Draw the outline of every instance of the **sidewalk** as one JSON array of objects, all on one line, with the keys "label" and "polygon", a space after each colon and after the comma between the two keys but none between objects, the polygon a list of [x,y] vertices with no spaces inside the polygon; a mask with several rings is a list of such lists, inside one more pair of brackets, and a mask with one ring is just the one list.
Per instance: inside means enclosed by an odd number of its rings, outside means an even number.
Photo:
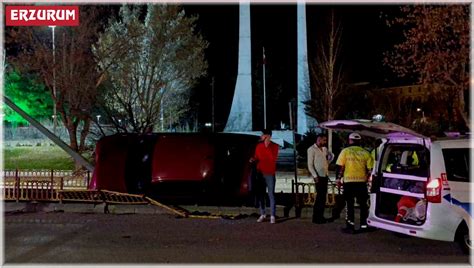
[{"label": "sidewalk", "polygon": [[[51,213],[58,212],[81,213],[104,213],[106,206],[104,203],[96,204],[67,202],[69,203],[41,202],[24,202],[4,201],[4,213],[33,212],[42,212]],[[258,208],[241,206],[239,207],[209,206],[185,205],[181,207],[191,213],[200,214],[225,215],[259,215]],[[150,204],[144,205],[132,205],[108,204],[107,208],[109,213],[114,214],[164,214],[175,215],[173,212],[164,208]],[[292,182],[296,176],[293,171],[278,171],[276,175],[276,182],[275,193],[292,193]],[[312,208],[304,207],[301,212],[301,218],[310,218],[312,215]],[[302,175],[298,175],[298,182],[309,183],[313,183],[313,179],[308,176]],[[281,217],[284,215],[284,206],[277,205],[277,215]],[[293,206],[290,211],[290,217],[295,217],[295,210]],[[334,180],[334,175],[330,174],[331,180]]]},{"label": "sidewalk", "polygon": [[[71,213],[104,213],[105,209],[105,203],[97,204],[97,205],[85,203],[65,203],[27,202],[15,202],[4,202],[4,214],[27,213],[35,212],[56,213],[66,212]],[[253,216],[257,217],[259,213],[258,209],[253,207],[246,207],[206,206],[186,205],[180,207],[194,214],[205,214],[229,216],[234,216],[238,215],[245,216]],[[110,214],[152,214],[175,215],[170,211],[155,205],[126,205],[108,204],[108,210]],[[312,214],[312,208],[306,207],[302,209],[301,218],[311,218]],[[284,206],[277,205],[277,217],[283,217],[284,213]],[[295,217],[295,210],[293,207],[290,211],[290,217]]]}]

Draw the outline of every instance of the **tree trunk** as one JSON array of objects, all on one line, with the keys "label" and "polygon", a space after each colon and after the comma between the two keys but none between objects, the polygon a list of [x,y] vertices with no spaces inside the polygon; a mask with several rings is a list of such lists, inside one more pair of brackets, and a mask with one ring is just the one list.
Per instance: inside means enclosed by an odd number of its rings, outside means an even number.
[{"label": "tree trunk", "polygon": [[[327,119],[328,121],[333,120],[334,116],[333,114],[334,112],[332,106],[333,108],[333,100],[331,97],[330,100],[328,107],[328,115]],[[328,151],[331,152],[332,152],[332,146],[333,142],[332,137],[332,131],[330,128],[328,131]]]},{"label": "tree trunk", "polygon": [[86,138],[89,132],[90,126],[90,119],[84,119],[83,121],[84,123],[83,128],[80,134],[79,152],[80,153],[85,151],[86,145]]},{"label": "tree trunk", "polygon": [[79,152],[79,148],[76,134],[77,126],[73,123],[71,123],[66,126],[69,135],[70,145],[70,146],[74,151]]},{"label": "tree trunk", "polygon": [[464,123],[470,130],[471,126],[471,121],[468,112],[465,111],[464,90],[460,89],[458,95],[458,101],[459,113],[464,122]]},{"label": "tree trunk", "polygon": [[[80,150],[78,142],[76,133],[77,131],[77,123],[69,121],[69,122],[66,126],[67,131],[68,131],[70,143],[70,147],[75,151],[80,154],[81,150]],[[75,169],[76,171],[82,169],[83,165],[82,166],[79,162],[75,161]],[[82,132],[81,134],[81,139],[82,137]]]},{"label": "tree trunk", "polygon": [[328,151],[331,152],[332,152],[332,144],[333,144],[332,140],[333,134],[332,136],[332,131],[330,128],[328,131]]}]

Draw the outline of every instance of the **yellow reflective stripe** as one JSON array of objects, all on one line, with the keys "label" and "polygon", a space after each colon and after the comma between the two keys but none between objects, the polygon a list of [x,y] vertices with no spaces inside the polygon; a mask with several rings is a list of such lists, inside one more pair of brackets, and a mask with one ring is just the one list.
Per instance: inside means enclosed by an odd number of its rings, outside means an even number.
[{"label": "yellow reflective stripe", "polygon": [[416,153],[416,151],[414,151],[412,155],[412,165],[413,165],[417,166],[419,163],[419,159]]}]

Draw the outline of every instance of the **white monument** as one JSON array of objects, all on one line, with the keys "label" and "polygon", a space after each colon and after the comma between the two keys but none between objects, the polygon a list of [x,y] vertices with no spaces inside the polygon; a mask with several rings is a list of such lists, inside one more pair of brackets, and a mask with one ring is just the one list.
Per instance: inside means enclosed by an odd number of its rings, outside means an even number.
[{"label": "white monument", "polygon": [[297,6],[297,110],[296,114],[297,122],[297,133],[304,134],[309,130],[314,128],[317,124],[317,120],[305,114],[305,106],[304,102],[310,100],[311,98],[307,52],[307,39],[305,1],[298,1]]},{"label": "white monument", "polygon": [[241,2],[239,6],[240,10],[239,27],[239,44],[238,67],[238,72],[231,110],[225,127],[224,132],[243,132],[252,131],[252,92],[251,69],[251,41],[250,18],[250,2]]}]

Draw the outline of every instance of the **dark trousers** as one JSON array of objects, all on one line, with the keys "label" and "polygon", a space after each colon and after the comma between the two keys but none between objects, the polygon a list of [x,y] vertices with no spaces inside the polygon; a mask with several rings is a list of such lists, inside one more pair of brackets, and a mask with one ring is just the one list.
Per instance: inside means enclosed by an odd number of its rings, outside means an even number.
[{"label": "dark trousers", "polygon": [[346,204],[346,222],[354,226],[354,202],[356,197],[358,203],[360,207],[360,225],[366,225],[366,221],[368,216],[368,209],[367,205],[368,195],[367,186],[366,182],[350,182],[348,183],[344,183],[343,188],[344,186],[343,193]]},{"label": "dark trousers", "polygon": [[318,221],[324,219],[324,213],[326,201],[328,185],[328,177],[319,177],[318,181],[316,184],[316,198],[314,203],[312,220],[314,221]]}]

